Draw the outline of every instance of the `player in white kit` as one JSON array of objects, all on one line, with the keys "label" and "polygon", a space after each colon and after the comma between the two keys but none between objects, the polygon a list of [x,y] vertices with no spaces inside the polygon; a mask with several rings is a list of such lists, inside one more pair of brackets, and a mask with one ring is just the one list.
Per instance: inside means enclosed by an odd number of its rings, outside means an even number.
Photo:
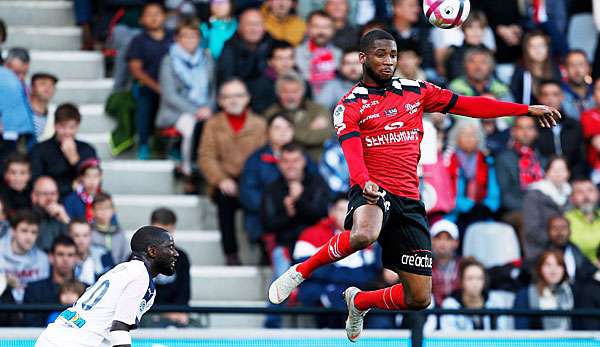
[{"label": "player in white kit", "polygon": [[153,278],[159,274],[173,275],[178,255],[171,235],[161,227],[145,226],[136,231],[131,240],[132,260],[118,265],[104,275],[80,297],[74,305],[61,313],[54,323],[50,324],[38,338],[35,347],[88,347],[131,346],[131,336],[129,331],[136,328],[142,316],[153,304],[156,293]]}]

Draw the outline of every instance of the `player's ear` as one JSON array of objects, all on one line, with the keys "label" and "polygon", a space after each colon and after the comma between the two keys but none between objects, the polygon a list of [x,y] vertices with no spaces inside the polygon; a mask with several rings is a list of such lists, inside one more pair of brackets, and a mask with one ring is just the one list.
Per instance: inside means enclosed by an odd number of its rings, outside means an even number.
[{"label": "player's ear", "polygon": [[157,253],[157,247],[153,245],[151,245],[147,247],[146,252],[150,258],[152,258],[156,257]]},{"label": "player's ear", "polygon": [[366,60],[366,53],[361,51],[360,53],[359,51],[359,60],[361,64],[365,64]]}]

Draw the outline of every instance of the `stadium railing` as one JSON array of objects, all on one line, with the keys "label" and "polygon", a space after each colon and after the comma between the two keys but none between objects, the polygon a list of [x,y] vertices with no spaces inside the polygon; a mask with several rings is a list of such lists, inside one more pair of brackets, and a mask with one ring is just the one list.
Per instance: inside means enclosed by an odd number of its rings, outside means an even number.
[{"label": "stadium railing", "polygon": [[[425,333],[423,327],[427,316],[432,315],[438,316],[445,315],[488,316],[492,317],[505,316],[591,318],[600,320],[600,309],[550,310],[512,309],[445,309],[435,308],[419,312],[405,311],[388,311],[374,310],[370,313],[394,315],[401,314],[408,319],[410,329],[389,331],[365,331],[366,341],[365,346],[396,346],[427,347],[480,346],[535,347],[539,346],[582,347],[592,346],[600,347],[600,332],[572,331],[487,331],[459,332],[437,331]],[[339,345],[344,336],[334,330],[320,330],[286,329],[281,330],[243,329],[144,329],[136,334],[141,346],[200,346],[205,339],[212,341],[211,346],[309,346],[320,346]],[[317,315],[346,314],[346,310],[311,307],[230,307],[158,305],[152,308],[150,313],[171,312],[181,312],[203,314],[277,314],[294,316],[303,315]],[[0,329],[0,346],[21,347],[30,347],[41,329]],[[0,312],[49,312],[62,310],[66,306],[33,304],[28,305],[0,304]],[[20,339],[21,344],[9,339]],[[21,335],[15,335],[15,331],[21,331]]]}]

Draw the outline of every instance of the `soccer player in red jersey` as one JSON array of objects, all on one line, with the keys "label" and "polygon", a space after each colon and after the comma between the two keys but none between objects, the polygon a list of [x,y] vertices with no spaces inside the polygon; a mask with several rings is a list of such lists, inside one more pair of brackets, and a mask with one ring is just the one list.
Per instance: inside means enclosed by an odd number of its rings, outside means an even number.
[{"label": "soccer player in red jersey", "polygon": [[343,293],[349,310],[346,328],[348,338],[355,342],[362,332],[364,315],[372,308],[391,310],[405,309],[420,310],[429,306],[431,298],[431,274],[432,260],[431,243],[424,206],[419,199],[417,165],[420,158],[420,144],[423,135],[422,112],[452,113],[477,118],[491,118],[507,116],[534,116],[542,127],[552,127],[561,116],[556,109],[545,106],[532,106],[496,101],[488,98],[460,96],[427,82],[393,78],[397,61],[397,45],[390,33],[380,30],[374,30],[364,35],[360,42],[360,59],[363,66],[363,78],[338,104],[334,111],[333,120],[349,168],[351,179],[350,201],[345,223],[346,231],[337,234],[312,257],[294,266],[272,283],[269,289],[269,300],[276,304],[283,302],[297,286],[319,267],[336,261],[366,247],[377,240],[382,248],[383,266],[398,273],[401,283],[375,291],[362,291],[351,286]]}]

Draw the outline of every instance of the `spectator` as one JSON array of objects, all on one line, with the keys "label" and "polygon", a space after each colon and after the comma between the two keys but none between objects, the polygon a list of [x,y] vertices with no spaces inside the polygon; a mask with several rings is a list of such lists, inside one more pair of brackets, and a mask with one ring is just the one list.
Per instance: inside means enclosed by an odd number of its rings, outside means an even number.
[{"label": "spectator", "polygon": [[521,56],[522,51],[521,46],[523,32],[522,23],[521,5],[520,0],[504,0],[501,7],[496,0],[479,0],[479,6],[484,12],[494,33],[497,47],[495,57],[498,64],[496,68],[499,79],[505,83],[509,82],[514,70],[514,64]]},{"label": "spectator", "polygon": [[523,42],[523,54],[522,63],[517,65],[510,84],[511,90],[516,102],[533,105],[539,103],[538,99],[540,88],[540,82],[544,80],[558,79],[560,76],[560,72],[550,56],[550,38],[540,31],[533,31],[524,35]]},{"label": "spectator", "polygon": [[600,200],[598,188],[588,179],[577,179],[571,182],[573,190],[570,201],[574,208],[565,214],[570,223],[572,233],[570,239],[576,246],[578,246],[590,261],[594,261],[595,252],[600,243],[600,208],[597,206]]},{"label": "spectator", "polygon": [[[362,65],[359,59],[359,52],[356,48],[352,48],[345,51],[342,57],[341,64],[336,74],[336,78],[325,83],[320,93],[316,95],[315,101],[323,106],[328,110],[332,111],[340,99],[356,84],[357,84],[362,76]],[[341,0],[333,0],[337,2]]]},{"label": "spectator", "polygon": [[43,176],[49,176],[53,178],[58,185],[61,199],[65,197],[72,192],[72,185],[77,176],[77,167],[84,161],[90,158],[97,158],[96,150],[89,144],[76,139],[81,120],[81,116],[76,106],[69,103],[62,104],[56,109],[54,123],[55,133],[53,137],[43,142],[36,144],[33,148],[31,154],[32,175],[34,179]]},{"label": "spectator", "polygon": [[[574,177],[583,177],[587,172],[583,134],[579,122],[563,114],[563,117],[557,121],[557,125],[551,129],[538,128],[539,134],[536,143],[536,147],[543,156],[549,157],[553,155],[559,155],[568,158],[571,170]],[[541,81],[540,86],[539,101],[543,104],[557,109],[563,111],[560,107],[563,100],[563,94],[558,81]]]},{"label": "spectator", "polygon": [[325,83],[335,78],[336,69],[340,62],[342,53],[332,42],[335,32],[334,23],[333,19],[325,11],[314,11],[307,17],[307,38],[300,46],[296,47],[296,55],[295,53],[296,64],[303,78],[308,81],[314,93],[318,96]]},{"label": "spectator", "polygon": [[[304,306],[312,306],[342,309],[346,307],[346,303],[339,294],[349,287],[354,286],[361,288],[371,287],[375,281],[379,279],[382,272],[381,264],[377,261],[380,251],[379,247],[375,245],[359,251],[340,261],[321,267],[310,276],[298,290],[298,301]],[[318,251],[320,247],[327,244],[330,239],[344,230],[343,226],[348,203],[348,198],[344,195],[337,195],[330,205],[327,216],[315,224],[302,231],[293,248],[292,256],[295,263],[303,262]],[[332,316],[319,317],[317,327],[339,328],[343,326],[343,317],[335,315]]]},{"label": "spectator", "polygon": [[[515,299],[514,308],[517,309],[565,310],[566,311],[573,309],[574,305],[574,300],[573,291],[568,282],[566,267],[562,253],[555,250],[546,250],[539,257],[535,269],[537,277],[536,282],[518,291]],[[515,328],[522,330],[571,330],[571,319],[567,317],[529,317],[517,316],[515,319]]]},{"label": "spectator", "polygon": [[504,214],[502,220],[511,225],[520,232],[522,223],[521,212],[524,194],[529,184],[533,183],[542,179],[543,175],[542,169],[547,161],[532,147],[538,135],[537,127],[535,121],[528,117],[516,117],[511,132],[511,138],[509,147],[499,154],[496,159],[496,172],[501,173],[497,176],[501,192],[501,207]]},{"label": "spectator", "polygon": [[[85,291],[86,287],[84,283],[80,281],[74,279],[72,280],[68,280],[64,282],[59,286],[58,291],[58,303],[65,306],[73,306],[79,298]],[[60,314],[59,310],[51,313],[47,320],[47,324],[53,323]]]},{"label": "spectator", "polygon": [[497,119],[481,119],[481,124],[483,129],[485,140],[486,150],[490,152],[488,153],[494,157],[495,157],[501,152],[505,150],[510,139],[510,135],[511,131],[510,128],[501,129],[500,122],[497,122]]},{"label": "spectator", "polygon": [[447,297],[460,288],[460,282],[459,271],[461,264],[461,258],[455,254],[459,246],[459,234],[458,227],[452,222],[445,219],[441,219],[434,223],[430,229],[432,248],[434,258],[432,270],[432,282],[433,296],[436,303],[442,303]]},{"label": "spectator", "polygon": [[445,66],[446,76],[449,81],[464,75],[464,58],[466,51],[473,48],[486,49],[492,47],[486,47],[484,43],[484,31],[488,25],[487,19],[483,13],[475,10],[460,27],[464,34],[464,43],[460,46],[451,45],[448,49],[445,61]]},{"label": "spectator", "polygon": [[9,233],[10,229],[10,224],[7,215],[4,202],[1,197],[0,200],[0,239]]},{"label": "spectator", "polygon": [[295,2],[294,0],[266,0],[261,7],[261,12],[264,19],[266,31],[275,39],[289,42],[292,46],[297,46],[303,41],[306,28],[306,25],[300,17],[294,14]]},{"label": "spectator", "polygon": [[240,179],[240,202],[244,210],[244,226],[249,235],[251,241],[255,242],[259,240],[263,233],[263,226],[260,219],[260,209],[263,193],[267,185],[280,178],[281,174],[277,165],[281,154],[282,147],[292,141],[294,134],[294,126],[291,120],[284,114],[277,114],[268,121],[267,127],[268,141],[266,145],[260,148],[247,158]]},{"label": "spectator", "polygon": [[[29,283],[25,291],[23,304],[59,304],[59,296],[58,294],[60,285],[70,280],[74,280],[74,271],[77,260],[76,245],[67,235],[61,235],[53,241],[48,257],[51,267],[51,272],[48,278]],[[27,326],[38,327],[45,326],[48,316],[44,313],[26,313],[24,321]]]},{"label": "spectator", "polygon": [[512,96],[508,87],[493,75],[495,62],[491,51],[484,48],[471,48],[464,53],[464,64],[465,74],[451,81],[448,87],[457,94],[469,96],[480,96],[486,94],[491,94],[496,98],[503,101],[512,101]]},{"label": "spectator", "polygon": [[[190,274],[190,263],[188,255],[181,249],[176,247],[176,250],[179,255],[175,268],[175,272],[172,276],[167,276],[160,274],[155,278],[157,293],[155,303],[161,305],[178,305],[185,306],[189,304],[191,291]],[[152,212],[150,220],[151,225],[163,228],[173,235],[175,232],[177,220],[176,214],[170,209],[166,208],[158,208]],[[173,325],[179,327],[186,327],[189,323],[189,314],[181,312],[171,312],[161,314],[161,317],[167,321],[160,324],[164,326]]]},{"label": "spectator", "polygon": [[583,50],[572,50],[567,55],[565,59],[565,69],[567,74],[566,79],[562,84],[562,88],[564,92],[564,98],[562,101],[562,106],[567,116],[580,120],[580,114],[585,110],[595,106],[595,102],[593,98],[593,88],[591,74],[591,67],[586,54]]},{"label": "spectator", "polygon": [[569,281],[572,285],[581,284],[591,279],[598,270],[581,251],[578,247],[569,240],[571,233],[570,225],[568,219],[561,215],[556,215],[549,218],[547,222],[547,233],[548,241],[547,248],[553,250],[557,250],[561,252],[564,258],[567,273]]},{"label": "spectator", "polygon": [[571,188],[568,182],[570,174],[566,160],[562,157],[553,157],[548,162],[545,168],[544,179],[533,183],[529,185],[523,200],[523,216],[527,216],[523,220],[523,238],[524,252],[527,259],[534,263],[547,245],[548,241],[548,235],[542,231],[548,228],[547,222],[552,215],[561,215],[565,212],[570,194],[571,194]]},{"label": "spectator", "polygon": [[70,218],[75,219],[82,219],[89,223],[91,223],[93,219],[92,204],[95,195],[101,192],[102,172],[98,160],[93,158],[83,161],[78,168],[78,179],[76,185],[75,191],[68,195],[64,200],[64,206]]},{"label": "spectator", "polygon": [[76,278],[82,282],[92,284],[102,275],[108,271],[114,266],[114,262],[111,253],[104,247],[92,243],[92,230],[90,226],[85,220],[79,219],[74,219],[68,224],[69,236],[75,243],[77,250],[77,261],[74,272]]},{"label": "spectator", "polygon": [[172,42],[172,35],[164,30],[165,10],[160,4],[151,2],[144,5],[140,21],[144,31],[133,38],[128,47],[126,57],[130,73],[137,83],[134,93],[136,97],[136,127],[138,134],[138,159],[145,160],[149,159],[150,155],[148,144],[149,137],[152,132],[155,117],[159,104],[159,96],[161,92],[159,81],[159,72],[162,59],[167,53]]},{"label": "spectator", "polygon": [[523,24],[525,30],[539,29],[543,31],[551,37],[552,49],[553,56],[559,57],[563,57],[568,54],[568,44],[566,39],[567,23],[568,22],[566,0],[548,0],[541,2],[534,2],[520,3],[525,5],[521,9],[524,13],[525,20]]},{"label": "spectator", "polygon": [[434,57],[433,46],[430,37],[429,25],[420,26],[419,21],[421,9],[417,0],[392,0],[393,15],[387,29],[395,38],[398,46],[401,47],[407,44],[417,44],[419,55],[422,59],[424,69],[434,69]]},{"label": "spectator", "polygon": [[1,48],[4,43],[6,42],[7,36],[7,32],[5,23],[0,17],[0,64],[1,66],[4,62],[4,55]]},{"label": "spectator", "polygon": [[[593,309],[600,309],[600,274],[597,270],[592,279],[590,280],[582,286],[575,299],[576,308]],[[587,330],[600,330],[600,321],[595,317],[587,317],[581,319],[575,327],[576,329]],[[600,270],[600,247],[598,247],[596,253],[596,263],[595,261],[596,268]]]},{"label": "spectator", "polygon": [[40,219],[38,215],[29,210],[19,210],[11,220],[11,224],[12,228],[10,234],[6,234],[0,241],[0,273],[6,275],[9,288],[13,298],[16,303],[23,303],[23,298],[27,284],[46,278],[49,274],[49,265],[47,255],[35,245],[39,232]]},{"label": "spectator", "polygon": [[209,194],[217,204],[219,227],[222,236],[221,241],[227,264],[232,265],[240,265],[234,216],[236,211],[239,207],[239,192],[238,181],[245,161],[253,152],[265,143],[266,125],[263,119],[257,116],[248,109],[250,98],[244,83],[237,79],[223,82],[219,92],[218,102],[223,110],[207,121],[198,150],[198,166],[203,173],[209,186]]},{"label": "spectator", "polygon": [[592,180],[595,184],[600,185],[600,79],[597,79],[594,83],[594,91],[593,96],[596,107],[590,109],[583,112],[580,119],[584,138],[586,146],[587,160],[587,164],[592,170],[591,176]]},{"label": "spectator", "polygon": [[333,20],[335,32],[332,42],[334,45],[342,50],[347,50],[357,46],[360,38],[360,34],[358,26],[353,25],[349,20],[350,4],[348,0],[326,0],[323,9]]},{"label": "spectator", "polygon": [[31,93],[29,96],[29,100],[33,114],[33,118],[35,129],[35,135],[38,142],[41,142],[50,139],[54,134],[54,117],[53,110],[50,110],[49,104],[55,93],[58,80],[57,76],[47,73],[36,73],[31,78]]},{"label": "spectator", "polygon": [[397,69],[395,73],[396,76],[401,78],[415,80],[426,80],[425,71],[421,70],[422,59],[419,55],[417,43],[410,41],[398,47],[398,56]]},{"label": "spectator", "polygon": [[329,189],[332,194],[347,193],[350,188],[350,175],[345,157],[337,137],[332,137],[325,142],[322,155],[319,161],[319,172],[321,176],[326,182]]},{"label": "spectator", "polygon": [[4,184],[0,185],[0,198],[4,203],[4,211],[8,217],[12,216],[17,210],[24,209],[29,209],[32,207],[31,198],[31,166],[27,156],[14,152],[8,156],[4,166],[5,168],[3,177],[4,179]]},{"label": "spectator", "polygon": [[[318,174],[312,173],[306,173],[306,159],[302,148],[295,144],[288,144],[282,147],[281,157],[278,163],[282,176],[267,186],[263,194],[261,206],[261,215],[262,223],[266,232],[263,237],[273,268],[274,280],[286,271],[291,264],[291,256],[293,247],[301,231],[316,222],[327,214],[327,197],[328,192],[325,184]],[[279,317],[267,317],[266,327],[279,327],[281,323]]]},{"label": "spectator", "polygon": [[[268,58],[268,66],[265,70],[260,78],[256,80],[253,86],[254,90],[253,92],[256,97],[253,97],[251,101],[251,109],[258,113],[262,113],[270,106],[277,101],[277,97],[275,89],[276,80],[283,75],[294,70],[295,65],[294,58],[294,48],[287,41],[276,41],[273,45]],[[305,85],[309,86],[306,82]]]},{"label": "spectator", "polygon": [[[442,308],[449,309],[490,309],[494,308],[499,309],[506,308],[502,296],[498,293],[494,291],[488,291],[486,287],[487,282],[485,269],[483,265],[473,258],[464,258],[461,263],[459,272],[460,284],[460,288],[442,302]],[[447,331],[497,330],[506,330],[511,328],[509,319],[504,316],[495,317],[485,316],[443,315],[440,319],[440,326],[442,330]]]},{"label": "spectator", "polygon": [[238,78],[245,82],[252,94],[252,98],[257,98],[262,97],[254,92],[254,87],[257,82],[267,67],[268,56],[275,42],[265,31],[265,26],[263,18],[259,10],[255,9],[247,9],[240,14],[237,34],[226,42],[218,62],[216,71],[218,85],[234,77]]},{"label": "spectator", "polygon": [[41,221],[39,229],[39,235],[35,244],[45,252],[49,251],[55,238],[59,236],[67,234],[67,224],[71,221],[63,205],[59,203],[59,197],[58,188],[55,181],[50,177],[46,176],[42,176],[34,181],[31,197],[32,206],[34,211],[38,213],[41,217]]},{"label": "spectator", "polygon": [[2,90],[2,98],[0,98],[0,116],[2,119],[2,150],[3,154],[0,154],[0,160],[9,153],[16,150],[19,139],[26,141],[28,149],[35,141],[35,132],[33,120],[33,113],[27,99],[27,92],[24,79],[28,72],[30,59],[28,51],[23,48],[10,48],[3,67],[0,65],[0,90]]},{"label": "spectator", "polygon": [[181,153],[183,159],[182,172],[187,176],[192,175],[192,145],[194,128],[197,121],[203,122],[211,116],[214,103],[214,65],[209,53],[199,47],[200,39],[198,28],[198,23],[194,20],[183,20],[178,25],[175,34],[175,41],[161,62],[160,77],[161,92],[160,107],[156,122],[157,128],[165,128],[174,127],[182,134]]},{"label": "spectator", "polygon": [[233,36],[237,30],[238,24],[237,20],[233,15],[233,5],[231,0],[212,0],[210,3],[210,16],[208,21],[203,22],[200,26],[201,35],[203,39],[201,43],[203,48],[208,48],[214,61],[218,60],[221,54],[225,42]]},{"label": "spectator", "polygon": [[115,220],[115,210],[112,198],[109,194],[101,192],[95,195],[92,205],[93,220],[91,225],[92,227],[92,243],[104,247],[110,251],[113,259],[114,264],[118,264],[127,260],[131,252],[130,245],[125,233]]},{"label": "spectator", "polygon": [[274,114],[287,113],[293,121],[295,129],[294,141],[306,148],[308,153],[313,160],[317,161],[321,154],[325,140],[331,137],[334,132],[330,120],[329,112],[320,105],[310,100],[305,98],[305,85],[300,75],[294,72],[289,72],[279,77],[276,83],[276,90],[278,102],[267,109],[264,114],[267,119],[271,118]]},{"label": "spectator", "polygon": [[479,128],[475,122],[463,121],[455,125],[456,131],[456,150],[451,155],[448,170],[452,183],[452,188],[456,197],[456,208],[446,217],[458,224],[460,230],[464,231],[472,223],[490,218],[500,207],[500,190],[496,176],[493,158],[486,156],[479,148],[481,140]]}]

